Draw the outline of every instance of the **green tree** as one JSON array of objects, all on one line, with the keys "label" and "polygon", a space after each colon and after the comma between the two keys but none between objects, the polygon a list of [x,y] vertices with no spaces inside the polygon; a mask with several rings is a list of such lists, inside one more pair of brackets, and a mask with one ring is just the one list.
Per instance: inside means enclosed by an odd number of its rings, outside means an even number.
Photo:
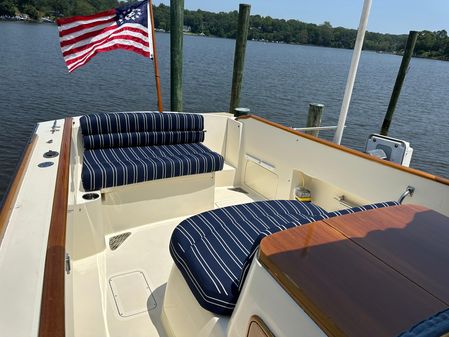
[{"label": "green tree", "polygon": [[0,2],[0,16],[15,16],[16,8],[13,2],[9,0],[4,1]]},{"label": "green tree", "polygon": [[31,19],[36,20],[37,20],[40,18],[40,14],[38,10],[31,4],[25,4],[24,7],[23,11],[24,13],[29,15]]}]

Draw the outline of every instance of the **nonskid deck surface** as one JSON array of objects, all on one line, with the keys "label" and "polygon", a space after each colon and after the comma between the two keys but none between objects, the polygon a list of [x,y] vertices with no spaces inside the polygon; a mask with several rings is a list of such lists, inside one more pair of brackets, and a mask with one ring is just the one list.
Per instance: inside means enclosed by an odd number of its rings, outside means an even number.
[{"label": "nonskid deck surface", "polygon": [[[123,337],[129,336],[138,337],[166,336],[160,319],[166,285],[173,262],[168,249],[170,237],[173,230],[186,216],[137,227],[129,231],[130,235],[125,235],[114,243],[113,248],[119,244],[118,248],[112,250],[109,245],[110,239],[124,233],[116,233],[108,235],[105,239],[109,247],[102,253],[75,262],[73,267],[74,279],[74,302],[73,315],[75,336],[100,336]],[[215,189],[215,208],[261,200],[260,197],[237,188],[224,187]],[[107,322],[105,327],[103,321]],[[104,308],[102,302],[106,304]]]}]

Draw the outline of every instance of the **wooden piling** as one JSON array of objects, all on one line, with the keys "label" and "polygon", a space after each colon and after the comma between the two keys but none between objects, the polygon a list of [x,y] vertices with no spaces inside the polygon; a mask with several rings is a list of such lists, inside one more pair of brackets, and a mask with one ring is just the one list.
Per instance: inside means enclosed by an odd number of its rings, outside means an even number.
[{"label": "wooden piling", "polygon": [[184,0],[170,0],[170,51],[171,71],[170,75],[171,81],[171,91],[170,89],[171,97],[171,111],[182,111],[183,109],[183,65],[183,37],[184,15]]},{"label": "wooden piling", "polygon": [[[307,127],[320,127],[321,125],[321,120],[324,109],[324,104],[312,103],[310,105],[309,103],[309,108],[307,120]],[[319,130],[313,130],[309,131],[304,132],[313,136],[318,137],[319,133]]]},{"label": "wooden piling", "polygon": [[400,94],[405,77],[407,73],[410,61],[411,60],[418,36],[418,32],[414,31],[410,31],[407,42],[403,57],[397,77],[395,84],[386,114],[381,128],[381,134],[387,136],[389,129],[393,116]]},{"label": "wooden piling", "polygon": [[250,10],[251,6],[247,4],[239,4],[239,10],[238,29],[237,34],[235,51],[231,96],[229,112],[234,114],[234,109],[239,106],[240,102],[240,94],[242,85],[244,65],[246,46],[248,37],[250,14]]}]

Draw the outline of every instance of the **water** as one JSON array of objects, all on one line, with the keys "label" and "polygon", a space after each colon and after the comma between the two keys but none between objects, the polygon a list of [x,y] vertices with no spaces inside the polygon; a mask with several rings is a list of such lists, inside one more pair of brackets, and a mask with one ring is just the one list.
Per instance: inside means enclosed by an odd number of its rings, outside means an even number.
[{"label": "water", "polygon": [[[50,25],[3,22],[0,26],[0,134],[0,199],[13,175],[21,153],[33,129],[36,122],[96,112],[147,110],[156,110],[157,106],[152,66],[147,59],[129,52],[117,51],[96,56],[89,64],[69,75],[60,54],[56,25]],[[333,125],[337,123],[352,51],[326,48],[249,42],[248,46],[241,105],[250,108],[253,113],[289,126],[304,127],[309,103],[316,102],[326,104],[322,125]],[[391,136],[410,141],[415,151],[411,166],[440,176],[449,177],[449,141],[447,135],[449,128],[449,63],[413,58],[390,131]],[[184,110],[192,112],[226,111],[229,103],[234,45],[232,40],[186,36],[184,42]],[[343,145],[362,150],[369,134],[379,131],[387,107],[401,59],[397,56],[363,52],[343,140]],[[164,104],[167,111],[169,106],[169,34],[158,34],[157,39]],[[323,137],[330,139],[332,134],[322,133]]]}]

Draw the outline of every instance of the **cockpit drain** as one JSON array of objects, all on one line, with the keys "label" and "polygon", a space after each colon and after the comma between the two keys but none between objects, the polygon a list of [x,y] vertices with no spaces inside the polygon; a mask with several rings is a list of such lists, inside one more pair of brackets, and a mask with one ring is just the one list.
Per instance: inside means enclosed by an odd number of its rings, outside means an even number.
[{"label": "cockpit drain", "polygon": [[126,232],[121,234],[120,234],[110,238],[109,241],[109,246],[112,251],[116,250],[131,234],[131,232]]}]

